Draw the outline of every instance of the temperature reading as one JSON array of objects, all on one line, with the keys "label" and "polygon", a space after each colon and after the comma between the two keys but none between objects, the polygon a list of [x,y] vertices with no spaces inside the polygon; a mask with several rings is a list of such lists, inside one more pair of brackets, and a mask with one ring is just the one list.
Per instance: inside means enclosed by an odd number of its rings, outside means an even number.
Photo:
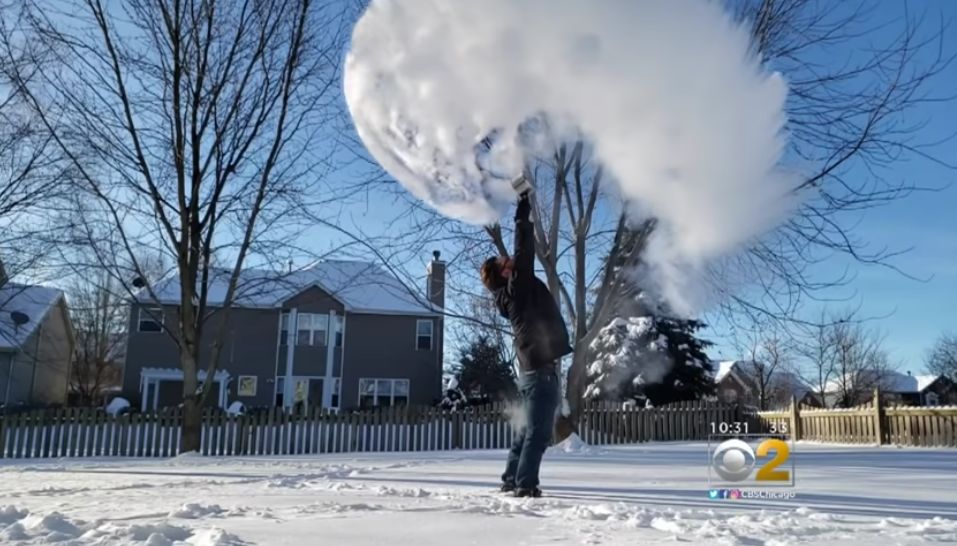
[{"label": "temperature reading", "polygon": [[769,429],[770,433],[775,434],[788,434],[788,422],[775,422],[773,421],[769,423]]}]

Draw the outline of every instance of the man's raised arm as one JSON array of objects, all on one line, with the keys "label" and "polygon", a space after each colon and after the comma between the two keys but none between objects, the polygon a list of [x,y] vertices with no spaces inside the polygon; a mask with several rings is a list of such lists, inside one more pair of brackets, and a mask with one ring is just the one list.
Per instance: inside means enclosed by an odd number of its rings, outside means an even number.
[{"label": "man's raised arm", "polygon": [[526,192],[519,196],[515,217],[514,276],[516,281],[523,283],[530,282],[534,275],[535,244],[534,227],[531,218],[531,209],[530,194]]}]

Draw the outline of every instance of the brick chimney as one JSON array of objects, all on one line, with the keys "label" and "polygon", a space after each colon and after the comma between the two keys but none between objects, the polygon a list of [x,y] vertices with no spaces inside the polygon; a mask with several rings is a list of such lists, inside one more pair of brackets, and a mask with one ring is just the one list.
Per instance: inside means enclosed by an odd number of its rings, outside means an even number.
[{"label": "brick chimney", "polygon": [[445,299],[446,264],[440,257],[440,251],[433,251],[433,260],[427,265],[427,297],[433,304],[444,309]]}]

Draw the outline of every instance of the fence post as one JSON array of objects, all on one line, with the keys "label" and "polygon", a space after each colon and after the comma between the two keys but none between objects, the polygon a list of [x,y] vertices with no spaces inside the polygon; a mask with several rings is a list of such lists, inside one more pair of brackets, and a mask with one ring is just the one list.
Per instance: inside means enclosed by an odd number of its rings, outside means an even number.
[{"label": "fence post", "polygon": [[462,410],[453,412],[450,414],[452,426],[452,436],[451,449],[456,450],[463,448],[463,440],[462,436],[463,420]]},{"label": "fence post", "polygon": [[791,399],[791,404],[790,413],[791,427],[792,441],[797,441],[801,439],[803,432],[801,427],[800,414],[798,404],[796,397],[792,394]]},{"label": "fence post", "polygon": [[874,429],[876,438],[876,442],[879,446],[883,444],[883,432],[884,410],[881,400],[880,392],[880,388],[876,387],[874,390],[874,399],[873,403],[874,407]]}]

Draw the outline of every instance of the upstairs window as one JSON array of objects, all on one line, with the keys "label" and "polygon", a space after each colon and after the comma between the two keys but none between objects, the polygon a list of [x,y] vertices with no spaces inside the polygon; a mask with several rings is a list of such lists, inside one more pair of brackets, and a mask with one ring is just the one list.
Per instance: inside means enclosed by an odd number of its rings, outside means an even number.
[{"label": "upstairs window", "polygon": [[297,318],[297,345],[325,346],[327,341],[328,315],[307,313],[300,313]]},{"label": "upstairs window", "polygon": [[433,320],[418,320],[416,327],[416,350],[432,350],[433,346]]},{"label": "upstairs window", "polygon": [[145,332],[154,333],[163,331],[164,320],[165,320],[162,307],[141,307],[138,311],[138,332]]}]

